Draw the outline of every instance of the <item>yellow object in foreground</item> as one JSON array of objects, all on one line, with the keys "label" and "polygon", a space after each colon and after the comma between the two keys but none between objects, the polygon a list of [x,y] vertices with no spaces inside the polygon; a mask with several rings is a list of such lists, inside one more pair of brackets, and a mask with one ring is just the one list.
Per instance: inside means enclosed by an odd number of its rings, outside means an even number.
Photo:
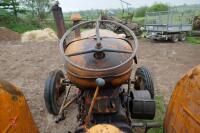
[{"label": "yellow object in foreground", "polygon": [[106,124],[99,124],[97,125],[96,125],[90,128],[87,132],[88,133],[122,133],[122,131],[121,131],[116,127],[112,125]]},{"label": "yellow object in foreground", "polygon": [[39,132],[34,122],[28,106],[26,102],[25,98],[21,91],[15,86],[5,81],[1,80],[0,81],[0,133],[37,133]]},{"label": "yellow object in foreground", "polygon": [[200,133],[200,65],[197,66],[184,75],[177,84],[174,90],[170,101],[168,107],[164,123],[164,129],[165,133]]}]

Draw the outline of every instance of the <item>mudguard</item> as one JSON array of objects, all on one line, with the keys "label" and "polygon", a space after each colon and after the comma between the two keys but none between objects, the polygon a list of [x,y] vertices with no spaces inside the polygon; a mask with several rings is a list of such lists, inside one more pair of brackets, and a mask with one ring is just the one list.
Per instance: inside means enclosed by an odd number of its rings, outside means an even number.
[{"label": "mudguard", "polygon": [[198,66],[189,71],[180,79],[175,88],[171,97],[166,114],[164,122],[164,132],[167,133],[200,133],[200,65],[198,65]]},{"label": "mudguard", "polygon": [[0,133],[39,133],[30,111],[28,105],[22,92],[15,86],[6,81],[2,80],[0,80]]}]

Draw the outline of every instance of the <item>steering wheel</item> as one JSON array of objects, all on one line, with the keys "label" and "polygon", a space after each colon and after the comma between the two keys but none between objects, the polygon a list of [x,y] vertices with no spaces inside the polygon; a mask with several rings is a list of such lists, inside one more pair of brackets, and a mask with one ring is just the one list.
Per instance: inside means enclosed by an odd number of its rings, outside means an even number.
[{"label": "steering wheel", "polygon": [[[97,71],[99,70],[93,69],[84,68],[76,64],[69,59],[69,57],[81,55],[83,54],[94,53],[96,59],[99,59],[104,58],[105,55],[104,52],[108,52],[119,53],[131,54],[131,55],[126,61],[119,65],[111,68],[107,68],[104,70],[110,70],[121,66],[125,64],[136,57],[136,52],[138,48],[138,43],[137,38],[132,30],[130,29],[126,26],[120,23],[114,21],[106,20],[98,20],[96,21],[89,21],[83,22],[74,26],[66,32],[63,36],[60,41],[60,47],[61,53],[64,59],[69,63],[74,66],[84,70]],[[128,43],[132,49],[132,51],[122,50],[110,48],[106,48],[102,47],[101,42],[102,38],[114,38],[112,37],[100,37],[99,26],[100,28],[100,23],[106,24],[104,23],[110,23],[121,27],[129,32],[133,39],[133,43]],[[96,23],[96,36],[94,39],[96,40],[96,44],[93,48],[83,51],[81,51],[69,54],[65,54],[65,49],[66,47],[66,50],[70,43],[66,44],[65,43],[65,39],[69,36],[71,32],[80,27],[89,23],[93,23],[92,24]],[[116,38],[117,39],[119,39],[126,40],[121,38]],[[83,39],[79,39],[82,40],[84,40]],[[83,38],[85,39],[87,38]]]}]

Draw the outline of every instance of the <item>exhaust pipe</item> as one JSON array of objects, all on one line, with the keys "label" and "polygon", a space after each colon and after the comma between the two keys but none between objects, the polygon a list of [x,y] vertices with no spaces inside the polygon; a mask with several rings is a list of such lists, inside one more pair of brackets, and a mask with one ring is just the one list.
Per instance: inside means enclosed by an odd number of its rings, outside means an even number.
[{"label": "exhaust pipe", "polygon": [[62,9],[63,8],[59,7],[59,3],[57,2],[52,8],[52,10],[55,22],[56,23],[57,33],[58,38],[61,39],[64,34],[66,31],[66,29],[63,16]]}]

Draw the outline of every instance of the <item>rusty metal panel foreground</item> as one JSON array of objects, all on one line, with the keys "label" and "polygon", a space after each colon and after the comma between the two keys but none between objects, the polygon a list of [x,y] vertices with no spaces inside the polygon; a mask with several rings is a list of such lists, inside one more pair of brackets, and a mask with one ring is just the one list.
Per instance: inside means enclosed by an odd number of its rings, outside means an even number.
[{"label": "rusty metal panel foreground", "polygon": [[200,65],[197,66],[185,74],[180,80],[177,84],[174,90],[170,101],[168,107],[164,123],[164,129],[165,133],[200,133]]},{"label": "rusty metal panel foreground", "polygon": [[24,96],[20,90],[18,88],[11,84],[5,81],[0,80],[0,133],[37,133],[39,132],[33,119],[31,113],[27,104]]}]

